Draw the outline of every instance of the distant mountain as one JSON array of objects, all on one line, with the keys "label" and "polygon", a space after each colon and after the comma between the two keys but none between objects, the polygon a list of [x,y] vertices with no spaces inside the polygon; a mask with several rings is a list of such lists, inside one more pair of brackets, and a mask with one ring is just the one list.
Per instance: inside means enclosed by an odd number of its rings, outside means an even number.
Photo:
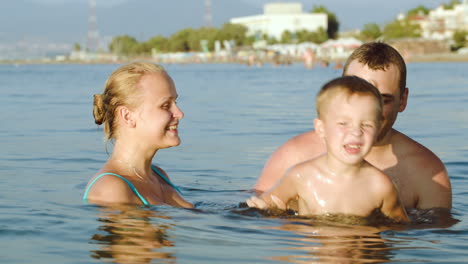
[{"label": "distant mountain", "polygon": [[47,39],[53,41],[79,41],[83,36],[87,30],[87,20],[88,8],[87,3],[79,2],[71,2],[66,4],[43,4],[28,0],[17,0],[13,1],[3,1],[0,5],[0,41],[4,42],[9,41],[29,39]]},{"label": "distant mountain", "polygon": [[[41,2],[37,0],[17,0],[13,1],[3,1],[0,5],[0,42],[19,40],[36,39],[48,40],[56,42],[81,43],[85,41],[88,28],[88,20],[89,12],[87,0],[77,1],[55,1]],[[184,28],[190,27],[197,28],[204,25],[204,0],[133,0],[121,1],[111,6],[102,4],[98,1],[97,12],[98,29],[101,36],[112,36],[126,34],[133,36],[140,40],[145,40],[159,34],[168,36]],[[250,5],[248,1],[232,0],[212,0],[212,7],[213,25],[218,27],[233,17],[262,13],[261,7]]]}]

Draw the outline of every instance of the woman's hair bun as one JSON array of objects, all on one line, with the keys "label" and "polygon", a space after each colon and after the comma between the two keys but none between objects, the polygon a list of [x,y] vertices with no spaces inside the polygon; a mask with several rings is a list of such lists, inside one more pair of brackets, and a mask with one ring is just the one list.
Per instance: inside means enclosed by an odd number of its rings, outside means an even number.
[{"label": "woman's hair bun", "polygon": [[105,112],[105,108],[102,96],[102,94],[95,94],[94,97],[93,109],[93,113],[95,121],[96,124],[100,125],[104,123],[106,114]]}]

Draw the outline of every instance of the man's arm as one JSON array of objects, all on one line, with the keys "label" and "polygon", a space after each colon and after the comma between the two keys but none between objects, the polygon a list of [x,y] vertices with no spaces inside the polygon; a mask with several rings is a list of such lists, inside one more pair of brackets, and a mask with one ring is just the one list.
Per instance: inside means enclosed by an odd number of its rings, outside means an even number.
[{"label": "man's arm", "polygon": [[452,209],[452,192],[450,180],[448,174],[444,165],[436,155],[430,152],[431,155],[428,155],[420,165],[421,173],[418,177],[420,180],[418,186],[419,191],[417,208],[421,209],[438,208],[443,208]]},{"label": "man's arm", "polygon": [[411,187],[416,193],[417,199],[416,208],[420,209],[441,208],[452,209],[452,194],[450,180],[443,162],[429,149],[403,134],[400,133],[395,136],[397,142],[396,146],[398,158],[400,165],[403,169],[405,177],[410,177],[411,181]]},{"label": "man's arm", "polygon": [[383,171],[394,179],[400,193],[401,198],[406,208],[428,209],[433,208],[445,208],[450,209],[452,206],[452,194],[450,180],[445,167],[441,160],[430,150],[421,144],[401,133],[395,130],[390,143],[391,150],[380,155],[375,155],[370,159],[366,158],[369,162]]},{"label": "man's arm", "polygon": [[316,157],[325,152],[325,146],[323,142],[314,131],[308,131],[297,136],[287,141],[275,151],[272,154],[266,163],[258,180],[254,187],[255,190],[259,192],[263,192],[271,188],[286,172],[289,168],[299,163]]}]

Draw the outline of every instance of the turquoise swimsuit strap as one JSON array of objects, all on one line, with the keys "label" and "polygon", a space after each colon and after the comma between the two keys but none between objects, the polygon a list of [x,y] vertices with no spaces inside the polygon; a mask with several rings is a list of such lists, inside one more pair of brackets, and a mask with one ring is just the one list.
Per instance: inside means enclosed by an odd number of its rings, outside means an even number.
[{"label": "turquoise swimsuit strap", "polygon": [[[98,176],[90,183],[86,189],[84,194],[83,197],[84,202],[88,202],[87,201],[88,194],[93,184],[103,176],[108,175],[112,175],[117,177],[125,181],[131,189],[138,197],[142,202],[145,205],[149,205],[148,201],[141,195],[133,184],[125,178],[120,175],[113,173],[103,173]],[[182,193],[179,188],[172,183],[167,177],[165,177],[163,173],[159,171],[156,167],[152,165],[152,167],[153,171],[157,174],[168,184],[181,194],[183,194]]]},{"label": "turquoise swimsuit strap", "polygon": [[95,182],[103,176],[108,175],[112,175],[117,177],[125,181],[131,189],[138,197],[142,202],[145,205],[149,205],[149,204],[145,198],[141,195],[133,184],[125,178],[120,175],[112,173],[103,173],[96,177],[88,186],[83,196],[83,199],[86,203],[87,201],[87,197],[90,189]]},{"label": "turquoise swimsuit strap", "polygon": [[182,193],[179,188],[172,183],[169,179],[165,177],[163,173],[158,170],[156,166],[152,165],[152,167],[153,171],[159,175],[164,181],[172,187],[178,192],[181,194],[182,194]]}]

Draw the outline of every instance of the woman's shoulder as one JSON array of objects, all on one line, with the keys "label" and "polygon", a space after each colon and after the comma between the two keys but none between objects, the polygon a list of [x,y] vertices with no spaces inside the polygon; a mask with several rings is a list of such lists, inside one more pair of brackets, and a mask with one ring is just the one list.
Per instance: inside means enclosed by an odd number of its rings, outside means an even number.
[{"label": "woman's shoulder", "polygon": [[118,174],[112,173],[102,173],[95,176],[88,184],[87,201],[94,203],[134,203],[136,199],[130,184],[131,184],[126,178]]}]

